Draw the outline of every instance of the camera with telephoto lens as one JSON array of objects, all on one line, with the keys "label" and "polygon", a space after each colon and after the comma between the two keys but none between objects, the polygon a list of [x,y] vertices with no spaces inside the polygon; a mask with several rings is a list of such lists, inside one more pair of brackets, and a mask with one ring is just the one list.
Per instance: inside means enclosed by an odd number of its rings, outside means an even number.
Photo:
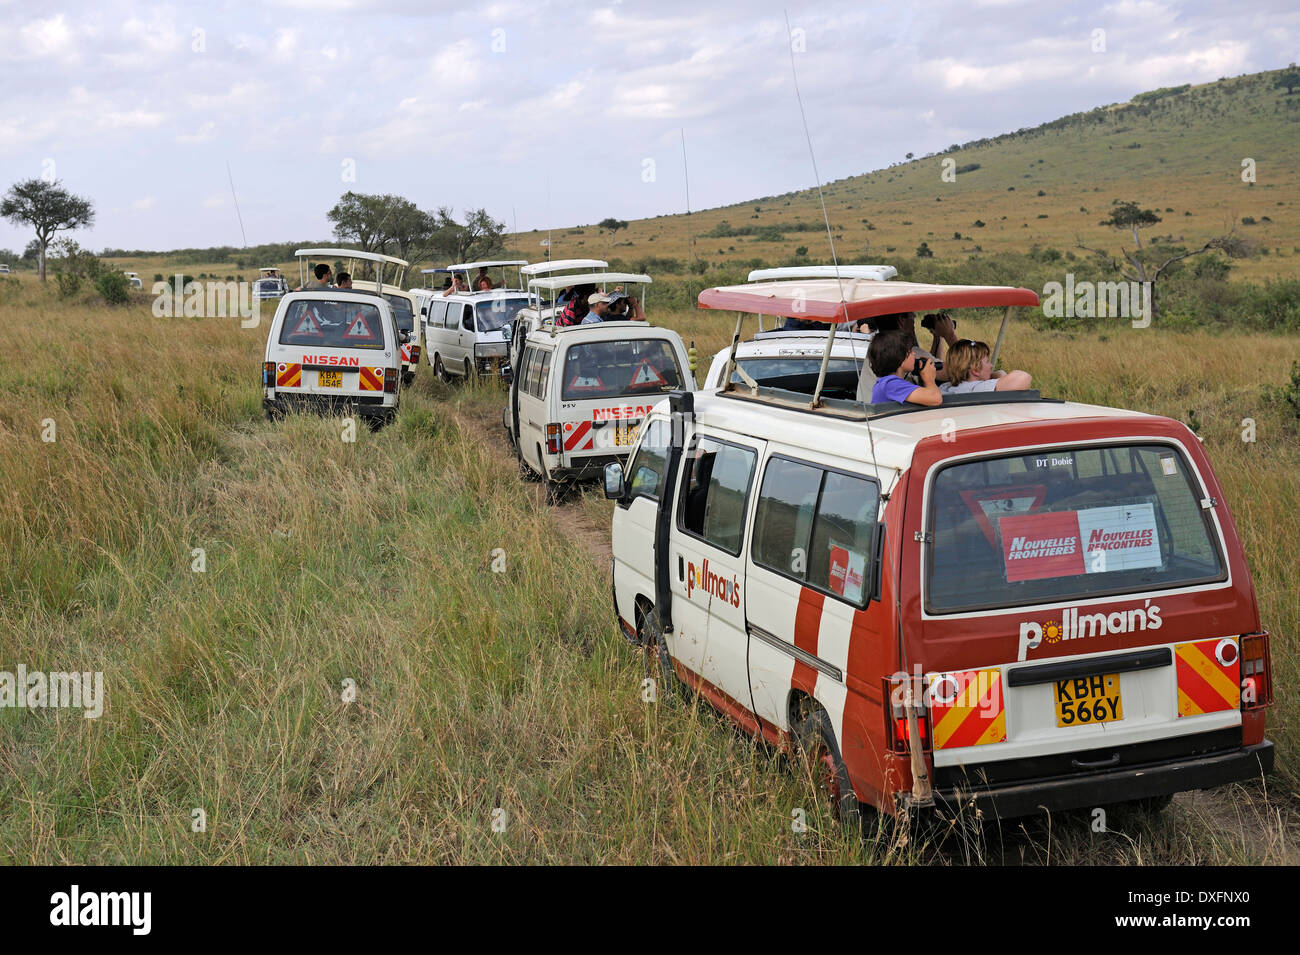
[{"label": "camera with telephoto lens", "polygon": [[[937,318],[944,318],[948,317],[946,312],[926,314],[921,321],[922,327],[933,332],[935,322]],[[955,332],[957,323],[952,319],[953,328]]]}]

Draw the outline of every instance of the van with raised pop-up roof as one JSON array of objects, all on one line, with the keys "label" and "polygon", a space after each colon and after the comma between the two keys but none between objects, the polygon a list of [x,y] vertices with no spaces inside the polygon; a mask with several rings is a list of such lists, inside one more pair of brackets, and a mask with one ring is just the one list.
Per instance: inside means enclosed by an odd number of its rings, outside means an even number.
[{"label": "van with raised pop-up roof", "polygon": [[[623,634],[647,648],[661,697],[698,695],[754,735],[803,752],[840,816],[856,819],[863,804],[891,816],[924,808],[955,815],[979,810],[984,820],[1131,801],[1160,806],[1175,793],[1261,777],[1274,767],[1264,719],[1273,694],[1269,648],[1235,522],[1201,442],[1184,425],[1168,418],[1047,398],[1034,390],[945,395],[941,406],[862,402],[736,382],[728,372],[718,392],[675,392],[651,411],[628,463],[607,466],[604,491],[616,502],[612,526],[614,605]],[[809,317],[841,327],[878,315],[933,309],[1005,308],[995,361],[1013,308],[1038,304],[1026,289],[867,282],[855,286],[803,280],[709,289],[699,295],[700,307],[776,316],[792,314],[796,287]]]}]

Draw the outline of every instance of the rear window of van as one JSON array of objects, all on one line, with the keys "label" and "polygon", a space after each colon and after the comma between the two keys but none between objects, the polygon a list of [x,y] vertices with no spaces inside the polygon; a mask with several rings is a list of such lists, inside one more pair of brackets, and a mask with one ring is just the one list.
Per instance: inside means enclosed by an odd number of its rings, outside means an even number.
[{"label": "rear window of van", "polygon": [[392,294],[384,294],[384,298],[392,310],[398,330],[412,332],[414,325],[414,316],[412,307],[410,302],[406,297]]},{"label": "rear window of van", "polygon": [[1182,586],[1224,579],[1225,567],[1207,510],[1202,509],[1189,464],[1176,448],[1166,445],[1126,445],[1109,447],[1061,448],[959,463],[941,468],[932,484],[929,522],[932,535],[926,584],[927,611],[940,613],[1080,599]]},{"label": "rear window of van", "polygon": [[575,345],[568,349],[564,369],[562,400],[568,401],[662,394],[682,387],[682,374],[670,343],[662,339],[643,339],[639,340],[595,342]]},{"label": "rear window of van", "polygon": [[385,346],[380,310],[374,305],[350,301],[310,300],[298,300],[287,307],[279,338],[280,344],[320,348],[342,348],[381,349]]}]

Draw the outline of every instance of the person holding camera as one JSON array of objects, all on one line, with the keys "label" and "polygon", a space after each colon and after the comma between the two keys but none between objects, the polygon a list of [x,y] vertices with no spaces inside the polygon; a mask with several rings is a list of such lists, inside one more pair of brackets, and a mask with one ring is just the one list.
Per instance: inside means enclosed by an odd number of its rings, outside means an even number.
[{"label": "person holding camera", "polygon": [[929,351],[920,347],[916,334],[914,312],[904,312],[878,316],[871,321],[871,325],[880,332],[899,331],[909,340],[918,359],[923,359],[934,368],[937,381],[942,382],[949,380],[943,358],[944,351],[956,341],[956,324],[947,314],[942,312],[928,315],[922,320],[922,326],[933,333]]},{"label": "person holding camera", "polygon": [[958,341],[948,348],[946,369],[950,380],[939,388],[943,394],[961,394],[1030,389],[1032,382],[1031,375],[1021,369],[1009,372],[993,370],[988,343],[967,339]]},{"label": "person holding camera", "polygon": [[[879,332],[872,340],[868,350],[868,361],[873,372],[877,377],[871,396],[872,403],[894,402],[936,406],[942,404],[943,396],[935,382],[936,370],[933,361],[917,357],[911,338],[901,331]],[[915,372],[920,377],[921,385],[914,384],[904,377]]]}]

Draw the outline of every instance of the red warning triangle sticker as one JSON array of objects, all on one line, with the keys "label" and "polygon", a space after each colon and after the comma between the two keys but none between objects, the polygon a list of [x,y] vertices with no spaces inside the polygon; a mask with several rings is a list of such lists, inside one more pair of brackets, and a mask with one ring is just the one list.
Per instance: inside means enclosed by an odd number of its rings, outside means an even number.
[{"label": "red warning triangle sticker", "polygon": [[581,376],[575,371],[567,386],[568,389],[600,389],[605,387],[603,380],[597,375],[594,376],[586,375]]},{"label": "red warning triangle sticker", "polygon": [[305,336],[324,337],[322,332],[312,310],[306,310],[297,327],[292,334],[298,336]]},{"label": "red warning triangle sticker", "polygon": [[358,312],[349,326],[343,337],[346,338],[360,338],[373,339],[375,336],[371,331],[362,312]]},{"label": "red warning triangle sticker", "polygon": [[651,363],[648,359],[643,359],[634,371],[630,382],[631,386],[653,385],[658,386],[667,386],[667,381]]}]

